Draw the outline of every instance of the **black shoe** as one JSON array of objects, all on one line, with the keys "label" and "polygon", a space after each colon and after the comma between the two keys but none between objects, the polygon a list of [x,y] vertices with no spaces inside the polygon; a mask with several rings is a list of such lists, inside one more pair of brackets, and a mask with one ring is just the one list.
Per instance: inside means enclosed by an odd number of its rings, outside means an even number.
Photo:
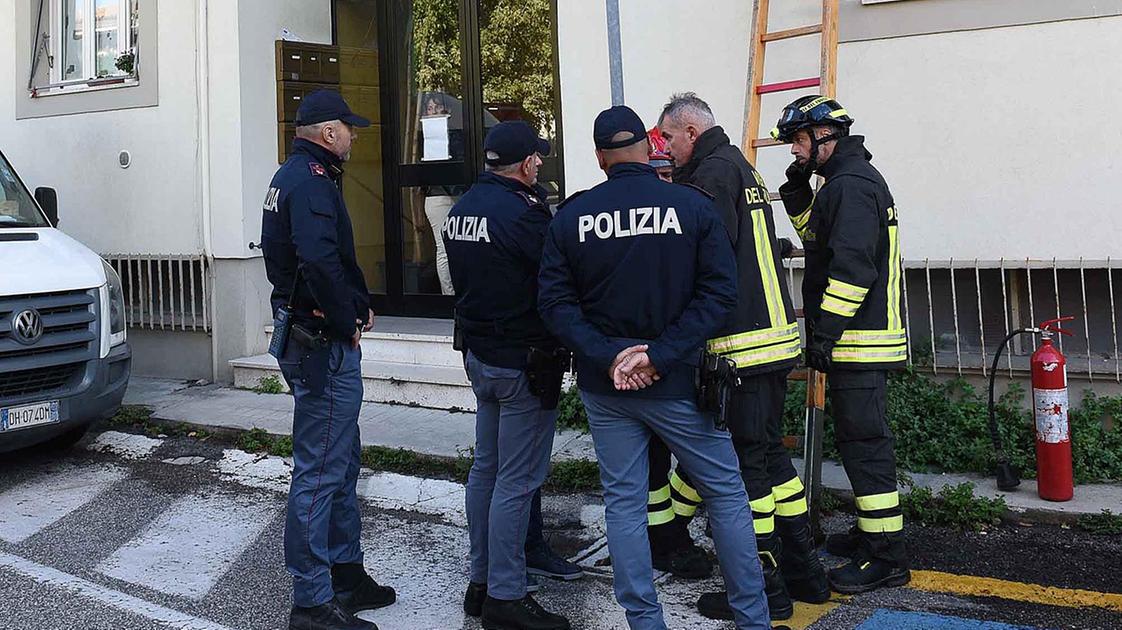
[{"label": "black shoe", "polygon": [[526,553],[526,567],[529,574],[567,581],[579,579],[585,575],[580,566],[566,560],[555,553],[548,545],[542,544],[535,549]]},{"label": "black shoe", "polygon": [[487,584],[479,583],[469,582],[464,599],[463,608],[464,612],[469,616],[479,618],[482,614],[483,606],[487,593]]},{"label": "black shoe", "polygon": [[376,625],[357,618],[343,608],[337,598],[327,603],[319,606],[308,608],[293,606],[290,615],[289,630],[378,630]]},{"label": "black shoe", "polygon": [[487,595],[482,607],[482,627],[486,630],[570,630],[571,626],[567,619],[559,615],[546,611],[528,594],[521,600],[497,600]]},{"label": "black shoe", "polygon": [[[771,620],[786,620],[793,616],[793,603],[785,591],[782,578],[777,569],[770,571],[774,575],[769,576],[769,571],[765,568],[764,574],[765,582],[765,592],[767,596],[770,616]],[[727,591],[705,593],[701,595],[696,604],[698,612],[706,618],[720,620],[734,620],[734,615],[727,598]]]},{"label": "black shoe", "polygon": [[782,551],[780,567],[790,598],[812,604],[822,604],[830,599],[830,590],[825,570],[820,560],[812,536],[808,518],[805,514],[798,517],[789,518],[777,517],[777,527],[782,543]]},{"label": "black shoe", "polygon": [[655,569],[669,573],[681,579],[694,580],[704,579],[710,576],[713,570],[713,564],[704,549],[694,544],[691,540],[684,546],[669,554],[652,555],[652,563]]},{"label": "black shoe", "polygon": [[771,554],[766,552],[760,554],[760,557],[764,580],[771,620],[787,620],[793,615],[793,603],[789,595],[777,561]]},{"label": "black shoe", "polygon": [[860,534],[856,527],[852,527],[847,533],[829,535],[826,540],[826,551],[832,555],[844,558],[856,558],[860,551]]},{"label": "black shoe", "polygon": [[344,609],[353,615],[362,611],[378,609],[396,603],[396,593],[391,587],[380,585],[366,573],[361,564],[340,564],[332,567],[332,579],[337,599]]},{"label": "black shoe", "polygon": [[903,586],[910,581],[910,571],[885,561],[877,559],[858,558],[839,568],[831,570],[828,575],[830,585],[837,591],[844,594],[855,594],[867,592],[878,588]]}]

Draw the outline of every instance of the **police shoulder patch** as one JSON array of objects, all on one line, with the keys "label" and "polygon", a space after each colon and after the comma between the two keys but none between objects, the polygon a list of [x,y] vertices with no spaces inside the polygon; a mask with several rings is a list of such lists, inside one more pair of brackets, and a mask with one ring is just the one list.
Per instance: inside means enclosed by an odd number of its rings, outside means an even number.
[{"label": "police shoulder patch", "polygon": [[313,175],[319,176],[326,177],[326,170],[324,166],[317,162],[309,162],[309,168]]},{"label": "police shoulder patch", "polygon": [[579,196],[587,191],[587,189],[577,191],[571,194],[564,200],[558,204],[558,209],[562,208],[567,204]]},{"label": "police shoulder patch", "polygon": [[689,183],[681,183],[681,185],[691,188],[703,194],[707,198],[711,200],[715,199],[715,196],[699,186]]},{"label": "police shoulder patch", "polygon": [[516,190],[512,190],[512,192],[524,201],[525,201],[528,206],[535,206],[544,203],[542,199],[536,195],[528,193],[524,191]]}]

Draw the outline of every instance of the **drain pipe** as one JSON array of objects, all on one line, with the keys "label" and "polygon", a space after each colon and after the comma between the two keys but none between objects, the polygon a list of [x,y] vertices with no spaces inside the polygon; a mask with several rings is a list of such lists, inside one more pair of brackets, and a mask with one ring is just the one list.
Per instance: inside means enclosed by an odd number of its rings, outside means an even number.
[{"label": "drain pipe", "polygon": [[219,374],[218,310],[217,306],[218,298],[212,238],[212,205],[211,200],[209,91],[208,0],[196,0],[197,13],[196,20],[196,87],[198,115],[197,146],[203,254],[207,262],[207,270],[210,280],[207,284],[210,292],[211,338],[211,352],[212,382],[217,382]]}]

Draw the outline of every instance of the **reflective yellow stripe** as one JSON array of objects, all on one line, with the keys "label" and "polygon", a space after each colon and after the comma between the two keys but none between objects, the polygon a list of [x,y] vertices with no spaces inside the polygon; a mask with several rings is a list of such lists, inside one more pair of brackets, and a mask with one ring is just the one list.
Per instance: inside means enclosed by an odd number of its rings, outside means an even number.
[{"label": "reflective yellow stripe", "polygon": [[832,356],[834,361],[857,363],[872,363],[901,361],[907,359],[907,346],[901,346],[897,348],[841,348],[835,347]]},{"label": "reflective yellow stripe", "polygon": [[804,491],[805,487],[797,475],[794,478],[778,486],[773,486],[773,495],[776,501],[780,502],[794,495]]},{"label": "reflective yellow stripe", "polygon": [[676,515],[686,517],[692,517],[696,512],[697,506],[674,501],[672,509]]},{"label": "reflective yellow stripe", "polygon": [[793,322],[784,326],[774,327],[739,333],[729,336],[712,339],[708,341],[708,348],[711,352],[722,353],[737,351],[762,346],[766,346],[781,341],[785,341],[799,336],[799,328],[797,322]]},{"label": "reflective yellow stripe", "polygon": [[770,322],[772,327],[777,327],[787,324],[786,316],[780,287],[774,263],[774,255],[769,234],[765,213],[763,209],[752,210],[752,217],[757,259],[769,314]]},{"label": "reflective yellow stripe", "polygon": [[831,112],[828,114],[830,117],[837,118],[848,114],[847,109],[841,108]]},{"label": "reflective yellow stripe", "polygon": [[830,277],[826,291],[839,297],[859,302],[864,300],[870,289],[861,287],[841,281]]},{"label": "reflective yellow stripe", "polygon": [[897,491],[887,493],[855,497],[856,508],[861,511],[870,511],[894,508],[899,506],[899,495]]},{"label": "reflective yellow stripe", "polygon": [[858,517],[858,529],[863,532],[870,533],[889,533],[902,531],[903,527],[903,515],[881,518],[872,518]]},{"label": "reflective yellow stripe", "polygon": [[781,517],[794,517],[799,516],[808,512],[807,502],[805,498],[801,498],[791,501],[777,502],[775,514]]},{"label": "reflective yellow stripe", "polygon": [[861,305],[845,301],[835,297],[829,294],[825,294],[822,300],[821,309],[848,318],[854,316]]},{"label": "reflective yellow stripe", "polygon": [[675,511],[673,507],[669,507],[658,512],[648,513],[648,526],[655,526],[667,523],[673,521],[675,517]]},{"label": "reflective yellow stripe", "polygon": [[843,333],[837,344],[839,346],[867,346],[871,345],[888,346],[894,346],[906,343],[906,331],[902,329],[896,330],[848,330]]},{"label": "reflective yellow stripe", "polygon": [[667,485],[658,490],[648,492],[649,494],[648,504],[656,504],[671,499],[671,490],[669,485]]},{"label": "reflective yellow stripe", "polygon": [[773,533],[775,530],[775,517],[769,515],[768,517],[762,518],[753,518],[753,527],[756,535],[765,535]]},{"label": "reflective yellow stripe", "polygon": [[702,500],[695,490],[690,486],[674,471],[671,476],[670,481],[672,488],[685,498],[696,503],[700,503]]},{"label": "reflective yellow stripe", "polygon": [[724,355],[734,361],[738,368],[745,368],[788,360],[799,357],[801,353],[799,338],[789,341],[779,345],[756,349]]},{"label": "reflective yellow stripe", "polygon": [[749,503],[752,510],[759,513],[772,513],[776,508],[776,504],[773,496],[770,494],[755,500],[750,500]]},{"label": "reflective yellow stripe", "polygon": [[804,112],[808,112],[812,109],[830,100],[830,97],[826,96],[821,96],[800,107],[800,111]]},{"label": "reflective yellow stripe", "polygon": [[889,226],[888,231],[890,252],[889,259],[889,274],[887,290],[887,324],[889,329],[903,328],[900,311],[901,279],[902,268],[900,247],[897,226]]}]

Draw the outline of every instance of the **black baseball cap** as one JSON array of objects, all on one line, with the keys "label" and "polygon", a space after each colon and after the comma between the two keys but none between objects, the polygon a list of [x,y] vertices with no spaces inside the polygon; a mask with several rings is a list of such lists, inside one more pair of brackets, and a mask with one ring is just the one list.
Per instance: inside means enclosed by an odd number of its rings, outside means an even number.
[{"label": "black baseball cap", "polygon": [[535,153],[545,156],[551,152],[551,146],[549,142],[539,137],[535,131],[524,121],[517,120],[502,122],[496,125],[489,131],[485,139],[484,146],[486,157],[486,163],[491,166],[502,166],[518,163]]},{"label": "black baseball cap", "polygon": [[296,126],[306,126],[334,120],[338,120],[356,127],[367,127],[371,124],[369,120],[353,113],[339,92],[328,89],[319,89],[305,96],[297,111]]},{"label": "black baseball cap", "polygon": [[[647,139],[647,131],[640,117],[630,108],[624,105],[618,105],[602,111],[595,120],[593,134],[596,148],[603,150],[623,148]],[[622,132],[630,132],[632,137],[613,142],[612,138]]]}]

